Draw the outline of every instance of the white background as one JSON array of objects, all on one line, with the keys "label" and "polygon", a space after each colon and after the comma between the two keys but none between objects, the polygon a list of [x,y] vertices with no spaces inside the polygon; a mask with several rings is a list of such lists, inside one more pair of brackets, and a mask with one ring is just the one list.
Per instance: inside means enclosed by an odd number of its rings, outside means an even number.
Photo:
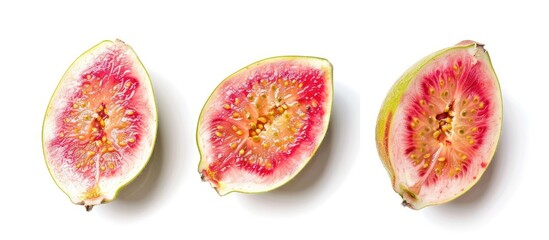
[{"label": "white background", "polygon": [[[394,236],[409,239],[474,239],[547,234],[547,176],[549,169],[547,154],[547,106],[549,38],[547,6],[526,1],[515,4],[473,1],[409,1],[376,3],[332,1],[190,1],[170,4],[153,1],[143,4],[132,1],[33,1],[3,1],[0,5],[0,113],[0,207],[0,239],[51,237],[57,239],[134,239],[138,238],[217,239],[315,239],[320,237],[362,239]],[[464,39],[472,39],[486,44],[501,84],[504,102],[504,125],[499,148],[492,163],[479,183],[465,195],[450,203],[417,211],[403,208],[377,155],[374,138],[375,122],[380,105],[393,82],[413,63],[431,52],[453,45]],[[197,172],[199,157],[195,141],[195,127],[201,107],[211,92],[220,81],[238,69],[257,60],[278,55],[312,55],[329,59],[334,66],[335,98],[330,127],[321,149],[305,169],[290,183],[270,193],[251,195],[233,193],[221,198],[206,183],[202,183]],[[96,207],[90,212],[72,204],[51,179],[43,159],[41,145],[41,125],[49,99],[66,68],[83,52],[102,40],[120,38],[133,47],[151,75],[158,102],[159,132],[155,153],[143,174],[120,193],[114,202]]]}]

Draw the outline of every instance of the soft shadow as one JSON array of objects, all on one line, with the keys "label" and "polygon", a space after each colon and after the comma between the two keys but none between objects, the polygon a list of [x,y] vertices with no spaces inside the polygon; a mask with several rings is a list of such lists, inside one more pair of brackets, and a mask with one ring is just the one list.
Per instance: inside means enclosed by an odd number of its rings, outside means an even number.
[{"label": "soft shadow", "polygon": [[157,103],[158,119],[159,119],[157,137],[153,153],[149,162],[141,174],[133,181],[119,192],[118,196],[112,203],[108,204],[112,214],[119,215],[125,218],[145,213],[160,201],[166,190],[166,184],[165,182],[172,168],[178,171],[177,166],[173,166],[178,163],[166,161],[169,159],[177,159],[178,150],[174,148],[173,144],[175,136],[179,135],[178,127],[171,123],[178,121],[177,116],[171,116],[173,112],[173,108],[178,109],[175,99],[177,99],[177,93],[174,93],[173,87],[160,76],[156,74],[151,74]]},{"label": "soft shadow", "polygon": [[163,145],[164,139],[163,128],[159,126],[154,151],[147,165],[141,174],[128,185],[121,190],[116,200],[121,202],[124,206],[117,206],[122,210],[127,210],[128,212],[135,213],[139,211],[143,211],[147,206],[149,206],[154,199],[155,192],[159,184],[160,175],[162,174],[162,170],[165,153],[165,148]]},{"label": "soft shadow", "polygon": [[334,96],[334,100],[329,128],[322,143],[314,157],[300,173],[292,180],[281,187],[270,192],[260,194],[242,195],[238,197],[244,200],[247,207],[255,210],[278,214],[284,214],[292,212],[307,210],[319,206],[319,202],[329,199],[329,195],[334,193],[339,185],[345,178],[347,172],[352,166],[354,158],[353,153],[359,154],[355,147],[359,141],[358,134],[359,114],[359,98],[357,93],[352,89],[345,86],[337,86],[338,93]]},{"label": "soft shadow", "polygon": [[520,134],[525,132],[523,125],[524,119],[515,118],[514,116],[524,116],[517,103],[509,100],[504,104],[504,118],[502,131],[498,148],[491,163],[486,171],[477,184],[466,193],[457,199],[449,203],[442,205],[428,208],[428,215],[433,218],[435,223],[448,221],[457,222],[461,225],[476,227],[495,217],[508,201],[506,197],[514,191],[518,185],[521,169],[520,156],[524,154],[520,150],[524,149],[521,144],[517,144],[517,139],[526,139]]},{"label": "soft shadow", "polygon": [[322,143],[315,155],[307,165],[302,170],[297,176],[286,184],[277,189],[272,192],[272,195],[307,194],[308,191],[312,191],[319,183],[325,173],[330,160],[332,158],[333,138],[333,131],[337,131],[338,126],[334,124],[334,128],[330,127],[328,130]]},{"label": "soft shadow", "polygon": [[[329,128],[322,143],[314,157],[310,161],[295,178],[282,186],[270,192],[258,194],[248,194],[240,196],[246,203],[250,207],[256,208],[271,212],[281,212],[291,211],[292,208],[303,208],[311,205],[309,202],[319,200],[315,197],[321,193],[321,183],[326,174],[328,166],[333,158],[332,154],[333,144],[333,132],[337,130],[337,125],[333,124]],[[335,118],[330,121],[337,121]]]},{"label": "soft shadow", "polygon": [[[484,202],[490,195],[493,190],[489,187],[493,185],[493,179],[498,178],[497,174],[501,172],[504,166],[499,166],[501,165],[500,161],[506,161],[502,155],[501,150],[497,150],[492,161],[490,165],[486,171],[476,185],[463,195],[457,199],[447,205],[455,207],[471,209],[480,202]],[[502,132],[502,141],[507,141]]]}]

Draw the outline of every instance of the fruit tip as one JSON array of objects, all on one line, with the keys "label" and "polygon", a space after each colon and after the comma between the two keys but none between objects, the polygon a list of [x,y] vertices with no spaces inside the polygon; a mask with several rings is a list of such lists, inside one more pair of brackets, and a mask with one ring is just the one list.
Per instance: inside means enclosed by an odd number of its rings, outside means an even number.
[{"label": "fruit tip", "polygon": [[485,44],[471,40],[463,40],[456,44],[458,46],[464,46],[472,44],[475,44],[480,47],[483,47]]},{"label": "fruit tip", "polygon": [[93,209],[94,205],[86,205],[84,206],[87,212],[89,212]]}]

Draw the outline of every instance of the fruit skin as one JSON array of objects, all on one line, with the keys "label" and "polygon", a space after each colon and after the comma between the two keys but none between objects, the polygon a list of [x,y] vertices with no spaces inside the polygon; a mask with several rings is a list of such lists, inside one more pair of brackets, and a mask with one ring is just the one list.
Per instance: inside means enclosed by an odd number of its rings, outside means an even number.
[{"label": "fruit skin", "polygon": [[[308,56],[278,56],[257,61],[239,70],[223,80],[215,89],[209,97],[202,109],[198,121],[196,134],[197,144],[200,156],[198,171],[203,181],[209,181],[211,186],[215,189],[218,194],[222,196],[232,192],[237,192],[250,194],[267,192],[282,186],[291,180],[304,168],[314,155],[318,149],[328,129],[333,101],[333,66],[329,61],[323,58]],[[252,190],[243,188],[228,187],[223,182],[212,179],[203,173],[204,169],[208,168],[207,158],[212,154],[205,152],[201,129],[202,123],[205,122],[205,114],[218,92],[222,90],[231,80],[237,76],[257,67],[278,62],[280,61],[303,61],[301,62],[313,61],[320,65],[321,69],[326,72],[324,76],[328,90],[326,99],[327,103],[323,105],[325,112],[322,124],[322,131],[317,133],[316,143],[315,147],[306,158],[302,160],[302,164],[296,169],[292,175],[272,186],[261,189],[256,189]]]},{"label": "fruit skin", "polygon": [[[80,205],[84,205],[87,211],[91,211],[94,206],[105,203],[108,203],[114,200],[121,189],[132,182],[145,168],[152,154],[155,145],[158,126],[158,117],[156,105],[156,99],[150,77],[143,64],[137,55],[131,47],[117,38],[115,41],[105,40],[95,45],[83,53],[71,64],[62,77],[50,99],[43,121],[42,130],[42,146],[44,158],[50,175],[56,184],[69,198],[75,204]],[[139,84],[144,84],[145,90],[148,94],[148,102],[152,108],[151,115],[153,126],[149,128],[150,133],[149,151],[145,150],[147,156],[143,156],[144,163],[133,171],[133,175],[121,182],[115,190],[106,194],[99,192],[100,196],[94,199],[79,198],[69,191],[60,180],[56,178],[54,170],[50,164],[48,144],[49,139],[47,138],[50,133],[48,127],[56,124],[51,122],[54,117],[52,113],[54,105],[61,88],[66,88],[64,81],[68,78],[70,74],[76,74],[81,72],[75,72],[79,62],[84,60],[88,54],[94,53],[103,47],[107,48],[119,46],[131,54],[133,66],[139,66],[136,71],[140,71],[140,75]]]},{"label": "fruit skin", "polygon": [[479,51],[483,51],[486,56],[486,63],[489,65],[494,77],[497,87],[499,99],[499,103],[500,127],[495,142],[495,147],[486,160],[489,164],[495,153],[496,148],[498,144],[501,130],[503,115],[503,109],[500,85],[492,65],[488,52],[483,49],[484,45],[470,40],[464,40],[454,46],[440,50],[429,55],[418,61],[403,74],[394,84],[389,91],[385,99],[379,112],[376,127],[376,145],[379,156],[390,177],[393,188],[403,199],[403,205],[417,210],[427,206],[441,204],[449,202],[457,198],[466,192],[478,182],[484,172],[480,172],[476,179],[471,182],[468,187],[452,198],[438,202],[430,203],[422,203],[414,193],[396,181],[396,175],[393,164],[393,159],[390,158],[390,153],[394,147],[390,145],[389,133],[393,124],[393,115],[401,103],[402,96],[407,90],[409,85],[415,78],[422,68],[429,64],[433,60],[451,51],[459,49],[474,49]]}]

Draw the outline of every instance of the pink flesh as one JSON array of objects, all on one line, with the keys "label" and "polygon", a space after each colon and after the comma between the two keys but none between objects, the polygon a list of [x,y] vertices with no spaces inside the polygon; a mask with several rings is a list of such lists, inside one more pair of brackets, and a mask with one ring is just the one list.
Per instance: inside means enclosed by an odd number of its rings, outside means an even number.
[{"label": "pink flesh", "polygon": [[[125,160],[135,152],[132,146],[139,145],[141,138],[142,125],[144,121],[143,116],[139,113],[144,101],[138,93],[141,86],[138,79],[132,72],[132,61],[118,49],[111,49],[98,57],[99,61],[84,72],[75,84],[78,90],[70,97],[64,111],[56,120],[56,125],[59,126],[57,136],[50,142],[49,147],[53,149],[65,149],[62,157],[54,158],[49,161],[58,161],[55,165],[70,165],[71,169],[65,169],[73,175],[79,175],[94,182],[99,182],[101,178],[107,178],[111,176],[120,175],[132,163]],[[104,120],[104,126],[100,123]],[[65,160],[65,164],[60,162]]]},{"label": "pink flesh", "polygon": [[[323,124],[324,111],[326,104],[326,77],[324,71],[305,67],[291,67],[293,63],[289,61],[264,66],[257,70],[250,76],[246,76],[247,80],[235,86],[228,84],[217,90],[222,97],[226,106],[214,111],[208,122],[209,136],[208,142],[212,147],[213,157],[217,159],[209,164],[209,169],[203,171],[203,175],[214,181],[223,181],[224,175],[226,171],[237,169],[265,177],[276,175],[280,172],[290,174],[289,170],[295,170],[295,164],[306,159],[298,159],[299,154],[303,151],[313,151],[317,136],[317,128]],[[249,124],[260,124],[259,117],[265,117],[269,121],[259,135],[259,139],[254,140],[252,136],[253,129]],[[278,135],[274,134],[271,124],[285,117],[287,112],[289,124],[281,126],[276,126],[279,130]],[[283,112],[277,107],[288,106]],[[234,117],[235,111],[240,116]],[[240,136],[238,131],[243,132]],[[230,145],[235,144],[235,148]]]},{"label": "pink flesh", "polygon": [[[491,76],[484,73],[485,64],[481,61],[475,61],[471,55],[456,55],[449,59],[449,67],[442,69],[435,69],[420,78],[421,92],[410,98],[415,100],[405,112],[408,117],[405,140],[408,147],[405,151],[408,160],[415,166],[419,176],[423,178],[422,184],[426,186],[437,183],[441,176],[457,178],[464,175],[473,164],[478,164],[483,168],[487,167],[485,162],[472,162],[472,159],[478,159],[475,150],[483,147],[485,134],[491,126],[486,123],[486,119],[494,114],[496,110],[492,108],[489,96],[494,96],[493,89],[485,85]],[[441,125],[448,117],[450,123],[446,127],[451,126],[451,130],[444,130]],[[444,111],[448,105],[449,111]],[[438,130],[440,134],[434,133]],[[438,153],[437,157],[433,158]]]}]

